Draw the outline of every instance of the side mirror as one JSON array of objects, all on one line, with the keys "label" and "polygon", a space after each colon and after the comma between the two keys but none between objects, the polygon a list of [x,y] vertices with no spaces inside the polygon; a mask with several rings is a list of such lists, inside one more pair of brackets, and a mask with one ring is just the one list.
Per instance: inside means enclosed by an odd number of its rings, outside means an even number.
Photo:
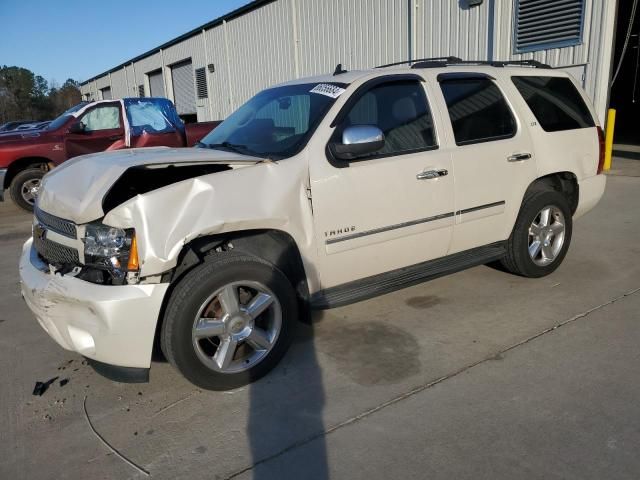
[{"label": "side mirror", "polygon": [[336,158],[344,160],[352,160],[372,154],[381,149],[385,143],[384,134],[378,127],[367,125],[356,125],[347,127],[343,132],[341,143],[332,143],[330,147],[333,154]]},{"label": "side mirror", "polygon": [[85,133],[85,129],[86,127],[84,123],[81,122],[77,122],[72,124],[69,128],[68,132],[70,133],[77,134],[81,134]]}]

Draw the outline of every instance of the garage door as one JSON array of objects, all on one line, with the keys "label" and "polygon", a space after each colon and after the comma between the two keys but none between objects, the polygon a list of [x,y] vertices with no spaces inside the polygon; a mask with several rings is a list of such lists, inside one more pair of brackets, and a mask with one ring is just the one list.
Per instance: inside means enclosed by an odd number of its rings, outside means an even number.
[{"label": "garage door", "polygon": [[149,82],[150,92],[150,97],[166,97],[163,80],[162,71],[158,70],[147,74]]},{"label": "garage door", "polygon": [[108,100],[112,99],[111,91],[111,87],[101,88],[102,99],[104,100]]},{"label": "garage door", "polygon": [[180,115],[187,114],[196,114],[196,105],[193,70],[191,60],[172,66],[172,78],[174,94],[174,102],[177,110]]}]

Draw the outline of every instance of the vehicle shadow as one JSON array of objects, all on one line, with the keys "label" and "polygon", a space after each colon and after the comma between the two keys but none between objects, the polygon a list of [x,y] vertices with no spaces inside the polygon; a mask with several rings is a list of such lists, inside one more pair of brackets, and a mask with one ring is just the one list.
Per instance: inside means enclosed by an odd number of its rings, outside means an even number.
[{"label": "vehicle shadow", "polygon": [[[250,385],[249,402],[249,415],[247,431],[253,463],[252,478],[263,480],[298,478],[324,480],[329,478],[323,416],[325,396],[321,369],[318,362],[314,340],[314,327],[322,318],[322,312],[314,312],[306,321],[298,322],[296,336],[291,348],[279,366],[263,379]],[[305,448],[295,451],[292,447],[301,445]]]},{"label": "vehicle shadow", "polygon": [[[246,435],[251,454],[251,465],[231,475],[263,480],[270,479],[279,480],[293,478],[320,480],[328,479],[328,462],[324,435],[325,427],[323,417],[325,398],[322,371],[318,361],[314,336],[315,327],[325,318],[322,311],[311,312],[300,300],[294,328],[294,335],[291,346],[278,365],[265,376],[240,389],[248,391],[248,405]],[[298,291],[306,291],[306,282],[302,278],[293,281],[290,267],[299,261],[299,254],[286,249],[276,262],[294,283]],[[154,362],[167,362],[160,348],[158,325],[152,358]],[[229,433],[242,434],[238,430],[230,426]],[[237,394],[230,390],[227,394]]]}]

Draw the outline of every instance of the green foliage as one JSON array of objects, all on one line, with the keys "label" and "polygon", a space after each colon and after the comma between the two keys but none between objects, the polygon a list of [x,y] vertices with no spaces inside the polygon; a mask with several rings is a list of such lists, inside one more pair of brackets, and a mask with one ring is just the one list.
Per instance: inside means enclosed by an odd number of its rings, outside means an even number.
[{"label": "green foliage", "polygon": [[5,65],[0,67],[0,124],[10,121],[19,120],[51,120],[69,108],[81,101],[79,82],[68,78],[60,88],[54,85],[49,86],[47,81],[41,76],[37,75],[25,68]]}]

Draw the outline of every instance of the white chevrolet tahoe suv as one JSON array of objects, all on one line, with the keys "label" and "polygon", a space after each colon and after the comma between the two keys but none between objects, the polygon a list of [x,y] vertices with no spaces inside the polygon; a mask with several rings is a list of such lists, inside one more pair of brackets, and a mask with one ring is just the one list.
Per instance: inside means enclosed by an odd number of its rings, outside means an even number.
[{"label": "white chevrolet tahoe suv", "polygon": [[119,381],[147,381],[155,342],[170,362],[191,382],[206,389],[231,389],[257,379],[274,367],[288,349],[296,322],[311,308],[328,308],[348,304],[480,264],[498,261],[510,272],[530,278],[548,275],[561,265],[571,241],[572,221],[594,207],[604,193],[602,132],[586,96],[567,73],[536,64],[464,62],[442,58],[349,73],[339,67],[334,74],[292,81],[259,92],[192,149],[147,148],[88,155],[65,163],[45,176],[35,209],[33,235],[24,246],[19,268],[24,298],[43,328],[57,343],[88,358],[97,371]]}]

